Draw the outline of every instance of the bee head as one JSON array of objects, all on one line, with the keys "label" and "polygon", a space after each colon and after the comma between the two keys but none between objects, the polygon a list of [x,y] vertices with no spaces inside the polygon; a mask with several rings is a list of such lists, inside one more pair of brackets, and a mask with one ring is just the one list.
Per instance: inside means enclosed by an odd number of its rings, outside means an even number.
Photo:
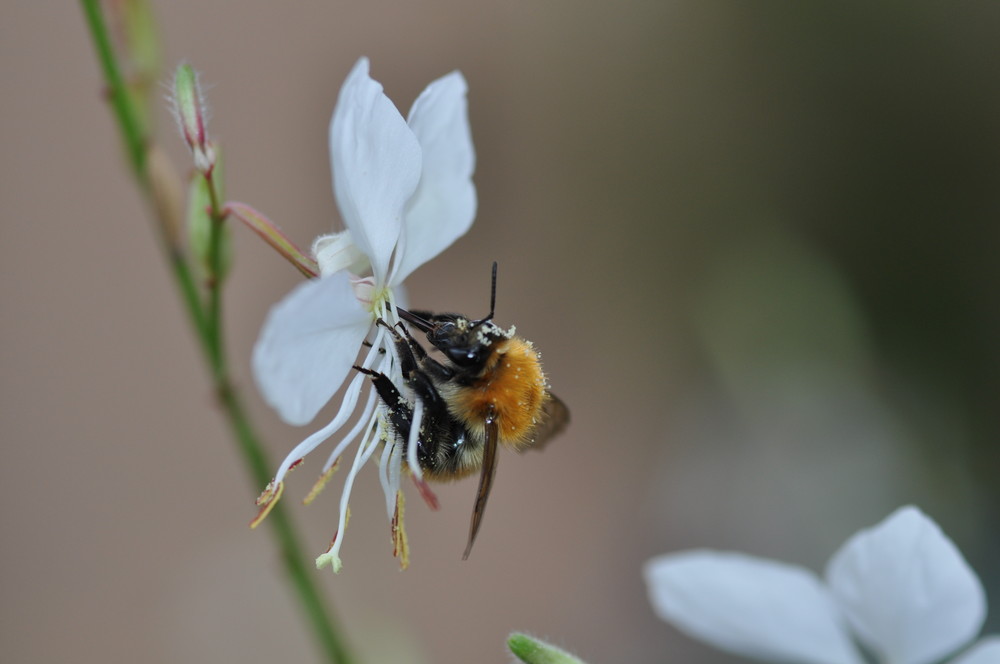
[{"label": "bee head", "polygon": [[483,367],[490,358],[495,344],[499,341],[510,338],[511,333],[503,330],[492,322],[495,306],[496,280],[497,265],[494,261],[492,269],[491,305],[489,315],[479,320],[471,320],[459,314],[435,314],[423,317],[402,309],[398,309],[400,316],[415,327],[426,333],[428,341],[443,353],[457,366],[469,369],[478,369]]},{"label": "bee head", "polygon": [[470,321],[464,317],[453,315],[434,316],[433,326],[427,331],[427,340],[448,357],[455,365],[465,368],[478,368],[486,364],[492,352],[495,343],[510,336],[488,319]]}]

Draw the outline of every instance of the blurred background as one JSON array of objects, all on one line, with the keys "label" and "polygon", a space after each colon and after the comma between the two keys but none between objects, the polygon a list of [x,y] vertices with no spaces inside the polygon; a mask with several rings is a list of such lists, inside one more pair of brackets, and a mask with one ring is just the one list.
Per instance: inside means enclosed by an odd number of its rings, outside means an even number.
[{"label": "blurred background", "polygon": [[[211,132],[226,152],[228,196],[260,208],[302,245],[339,224],[330,184],[326,131],[340,83],[361,54],[403,113],[427,82],[457,67],[468,78],[480,205],[473,230],[409,281],[413,306],[481,313],[487,302],[490,261],[499,260],[497,322],[513,324],[542,350],[553,388],[573,410],[572,428],[541,454],[503,455],[487,519],[470,561],[461,562],[475,482],[442,487],[440,512],[432,513],[410,491],[411,568],[397,571],[374,468],[358,479],[341,576],[318,572],[360,662],[505,662],[504,637],[515,628],[545,637],[593,662],[733,662],[656,619],[648,605],[640,565],[656,553],[699,547],[734,549],[821,569],[844,539],[906,503],[919,504],[952,537],[1000,605],[1000,408],[998,225],[1000,210],[1000,3],[462,2],[277,3],[204,1],[155,3],[166,73],[183,60],[202,71],[212,109]],[[247,529],[257,493],[214,405],[207,374],[122,154],[80,7],[8,2],[0,10],[0,124],[2,437],[0,543],[0,642],[8,662],[317,661],[316,651],[286,588],[269,533]],[[233,369],[275,462],[311,430],[285,427],[257,396],[248,368],[251,349],[267,310],[301,277],[246,229],[234,228],[236,261],[228,283],[226,312]],[[341,477],[309,508],[299,505],[322,461],[312,457],[290,480],[285,499],[312,555],[323,552],[335,529]],[[160,111],[159,141],[180,170],[191,163],[168,115]],[[1000,630],[996,609],[985,629]]]}]

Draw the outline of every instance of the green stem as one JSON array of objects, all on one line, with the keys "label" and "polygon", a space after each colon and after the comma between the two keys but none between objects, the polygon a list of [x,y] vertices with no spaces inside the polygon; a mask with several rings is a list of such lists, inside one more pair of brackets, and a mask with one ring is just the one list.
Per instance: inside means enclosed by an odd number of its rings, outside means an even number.
[{"label": "green stem", "polygon": [[[127,92],[102,13],[99,0],[80,0],[107,86],[107,94],[125,144],[130,166],[147,202],[156,214],[158,235],[200,345],[210,366],[218,399],[256,486],[265,486],[271,478],[270,464],[229,377],[222,341],[220,280],[215,278],[210,286],[208,305],[203,303],[186,256],[172,232],[166,211],[156,204],[147,160],[149,141]],[[348,664],[351,659],[321,594],[314,584],[316,573],[310,573],[298,536],[286,511],[280,504],[275,506],[267,519],[281,551],[286,572],[325,656],[326,660],[335,664]],[[212,185],[212,270],[217,276],[221,261],[219,247],[224,217]]]},{"label": "green stem", "polygon": [[[143,131],[130,98],[106,27],[98,0],[83,0],[84,13],[92,36],[107,86],[106,93],[121,131],[131,167],[147,203],[153,203],[152,185],[147,167],[148,138]],[[205,320],[196,283],[189,265],[181,249],[172,238],[169,221],[158,206],[152,205],[157,218],[157,233],[189,313],[203,344],[207,341],[205,337]]]},{"label": "green stem", "polygon": [[209,282],[208,287],[209,295],[207,323],[210,331],[210,337],[213,342],[210,350],[214,357],[214,364],[217,378],[226,375],[225,359],[222,330],[222,247],[223,231],[226,215],[220,204],[213,172],[209,171],[204,175],[208,187],[210,203],[209,271]]},{"label": "green stem", "polygon": [[113,111],[121,129],[133,171],[139,173],[145,171],[146,141],[137,118],[132,108],[121,71],[117,64],[112,44],[107,32],[98,0],[82,0],[86,19],[93,38],[98,57],[108,86],[107,92]]}]

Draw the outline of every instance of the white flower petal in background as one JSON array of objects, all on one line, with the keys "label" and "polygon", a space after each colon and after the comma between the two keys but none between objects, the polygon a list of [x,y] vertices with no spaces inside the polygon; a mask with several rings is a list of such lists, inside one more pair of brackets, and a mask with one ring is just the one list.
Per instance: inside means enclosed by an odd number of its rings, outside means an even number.
[{"label": "white flower petal in background", "polygon": [[341,385],[356,360],[358,351],[371,326],[371,314],[357,300],[347,274],[343,272],[302,283],[270,311],[254,350],[252,363],[256,381],[265,399],[288,424],[301,425],[310,422]]},{"label": "white flower petal in background", "polygon": [[652,605],[659,616],[687,633],[729,652],[773,662],[795,662],[805,664],[856,664],[861,661],[853,646],[837,609],[828,592],[816,575],[802,568],[736,553],[727,553],[703,550],[664,555],[651,560],[645,565],[644,572]]},{"label": "white flower petal in background", "polygon": [[827,569],[827,581],[858,637],[884,661],[896,664],[928,664],[954,652],[978,633],[985,619],[986,608],[984,591],[977,577],[950,539],[916,507],[903,507],[876,526],[857,533],[832,557]]},{"label": "white flower petal in background", "polygon": [[382,93],[382,85],[368,77],[368,59],[361,58],[350,73],[342,88],[330,125],[330,144],[334,191],[344,223],[361,252],[369,258],[376,281],[381,284],[386,282],[391,255],[401,232],[403,211],[417,187],[421,172],[421,148],[413,132],[391,101]]},{"label": "white flower petal in background", "polygon": [[420,182],[404,216],[402,240],[403,252],[397,259],[392,279],[395,284],[402,281],[415,269],[440,253],[471,227],[477,207],[476,191],[471,178],[476,164],[468,118],[466,94],[468,84],[457,70],[431,83],[415,101],[407,121],[419,142],[422,152],[422,169]]},{"label": "white flower petal in background", "polygon": [[[771,661],[804,663],[861,661],[851,642],[852,635],[867,646],[880,664],[932,664],[966,646],[981,629],[986,613],[985,594],[979,580],[955,546],[929,517],[910,505],[896,511],[877,526],[857,533],[842,546],[827,565],[826,586],[809,572],[796,567],[734,553],[695,551],[660,556],[646,563],[645,574],[651,601],[658,615],[691,635],[735,654]],[[1000,664],[1000,638],[990,635],[957,656],[950,664]]]},{"label": "white flower petal in background", "polygon": [[953,660],[951,664],[996,664],[1000,663],[1000,637],[996,636],[991,636],[981,640],[960,656]]}]

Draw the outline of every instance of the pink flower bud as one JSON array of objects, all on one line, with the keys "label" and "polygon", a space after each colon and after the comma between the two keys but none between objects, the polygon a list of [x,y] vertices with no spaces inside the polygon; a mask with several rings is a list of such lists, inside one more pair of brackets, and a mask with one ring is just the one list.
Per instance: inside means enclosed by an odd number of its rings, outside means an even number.
[{"label": "pink flower bud", "polygon": [[182,64],[177,69],[174,79],[172,109],[182,135],[193,153],[196,169],[207,174],[211,171],[215,163],[215,152],[207,135],[207,111],[197,74],[189,64]]}]

